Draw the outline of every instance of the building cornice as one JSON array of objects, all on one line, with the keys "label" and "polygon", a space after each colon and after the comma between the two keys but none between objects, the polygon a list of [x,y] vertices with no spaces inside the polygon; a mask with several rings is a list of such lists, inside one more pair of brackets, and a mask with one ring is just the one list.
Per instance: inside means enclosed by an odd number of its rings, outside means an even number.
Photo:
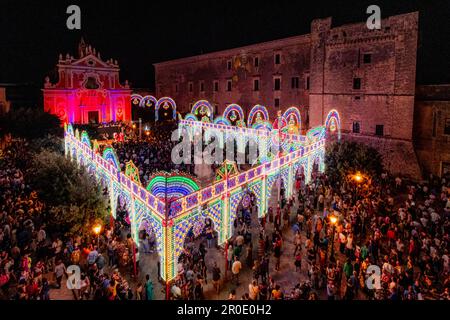
[{"label": "building cornice", "polygon": [[240,55],[244,53],[257,53],[263,50],[268,50],[277,48],[280,49],[292,46],[303,44],[309,45],[311,41],[310,34],[301,35],[254,44],[240,47],[217,51],[209,53],[198,55],[177,59],[156,63],[153,64],[155,68],[158,67],[176,65],[202,61],[211,59],[224,58],[228,58],[231,56]]}]

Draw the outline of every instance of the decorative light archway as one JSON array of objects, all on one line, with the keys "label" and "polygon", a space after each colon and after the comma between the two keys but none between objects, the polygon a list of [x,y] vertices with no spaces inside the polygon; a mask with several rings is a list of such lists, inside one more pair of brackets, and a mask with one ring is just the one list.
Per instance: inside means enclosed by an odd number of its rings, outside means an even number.
[{"label": "decorative light archway", "polygon": [[339,114],[337,110],[333,109],[328,114],[325,123],[325,125],[327,132],[333,133],[337,131],[338,133],[338,138],[340,141],[341,137],[341,123]]},{"label": "decorative light archway", "polygon": [[288,126],[288,132],[291,134],[297,134],[300,132],[301,128],[301,115],[299,109],[296,107],[291,107],[285,111],[283,115],[283,117],[286,121]]},{"label": "decorative light archway", "polygon": [[173,119],[176,119],[176,104],[174,100],[172,98],[168,97],[162,97],[164,98],[160,98],[157,102],[155,110],[155,120],[158,121],[159,119],[159,110],[161,107],[166,108],[168,106],[172,107]]},{"label": "decorative light archway", "polygon": [[114,149],[111,147],[109,147],[105,149],[102,156],[103,158],[104,159],[113,165],[116,169],[120,170],[120,163],[116,154],[115,153]]},{"label": "decorative light archway", "polygon": [[231,126],[231,125],[230,121],[222,116],[219,116],[214,119],[214,124],[218,124],[223,125]]},{"label": "decorative light archway", "polygon": [[213,120],[214,114],[213,116],[214,111],[212,105],[206,100],[198,100],[193,106],[191,112],[193,114],[201,121],[206,122],[204,121],[205,119],[203,118],[208,117],[211,123]]},{"label": "decorative light archway", "polygon": [[269,119],[269,115],[266,107],[261,105],[255,105],[251,110],[248,117],[248,126],[251,127],[255,124],[267,121],[268,123]]},{"label": "decorative light archway", "polygon": [[83,131],[81,135],[81,141],[82,143],[87,145],[90,148],[92,148],[90,139],[89,138],[88,133],[85,131]]},{"label": "decorative light archway", "polygon": [[142,107],[147,108],[154,106],[156,108],[158,101],[155,96],[150,95],[148,95],[142,98],[140,106]]},{"label": "decorative light archway", "polygon": [[[237,125],[241,124],[241,126],[245,126],[245,122],[244,113],[242,107],[236,104],[229,104],[225,110],[224,109],[223,117],[230,121],[230,123],[232,123],[236,122]],[[236,114],[240,117],[237,120]]]},{"label": "decorative light archway", "polygon": [[141,106],[141,105],[143,98],[141,95],[137,94],[132,94],[130,98],[131,98],[131,102],[133,106]]},{"label": "decorative light archway", "polygon": [[187,121],[198,121],[197,117],[193,114],[191,113],[189,113],[186,115],[184,120]]}]

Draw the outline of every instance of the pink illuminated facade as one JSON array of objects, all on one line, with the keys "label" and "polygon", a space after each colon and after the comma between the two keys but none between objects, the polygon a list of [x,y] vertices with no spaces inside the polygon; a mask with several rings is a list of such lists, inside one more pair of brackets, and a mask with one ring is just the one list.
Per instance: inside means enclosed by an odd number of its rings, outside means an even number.
[{"label": "pink illuminated facade", "polygon": [[68,55],[64,58],[61,54],[57,65],[59,78],[56,84],[51,83],[49,77],[46,78],[43,91],[44,99],[44,109],[49,112],[58,116],[63,123],[78,123],[83,124],[116,121],[131,122],[131,92],[127,80],[123,86],[119,81],[119,66],[117,62],[111,59],[106,62],[102,60],[99,52],[87,45],[81,40],[78,52],[78,59]]}]

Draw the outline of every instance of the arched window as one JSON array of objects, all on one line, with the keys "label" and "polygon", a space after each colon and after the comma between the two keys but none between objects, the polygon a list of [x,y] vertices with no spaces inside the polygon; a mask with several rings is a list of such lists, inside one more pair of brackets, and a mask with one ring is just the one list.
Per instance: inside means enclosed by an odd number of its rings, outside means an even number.
[{"label": "arched window", "polygon": [[88,89],[98,89],[100,86],[97,81],[94,77],[88,77],[85,83],[85,88]]}]

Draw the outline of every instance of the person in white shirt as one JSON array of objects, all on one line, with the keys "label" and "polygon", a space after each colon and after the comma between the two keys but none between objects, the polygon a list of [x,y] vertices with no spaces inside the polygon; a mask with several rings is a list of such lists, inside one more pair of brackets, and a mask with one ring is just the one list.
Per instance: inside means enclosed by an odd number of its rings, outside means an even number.
[{"label": "person in white shirt", "polygon": [[251,284],[249,284],[249,296],[250,300],[258,300],[259,286],[257,284],[256,280],[253,280]]}]

